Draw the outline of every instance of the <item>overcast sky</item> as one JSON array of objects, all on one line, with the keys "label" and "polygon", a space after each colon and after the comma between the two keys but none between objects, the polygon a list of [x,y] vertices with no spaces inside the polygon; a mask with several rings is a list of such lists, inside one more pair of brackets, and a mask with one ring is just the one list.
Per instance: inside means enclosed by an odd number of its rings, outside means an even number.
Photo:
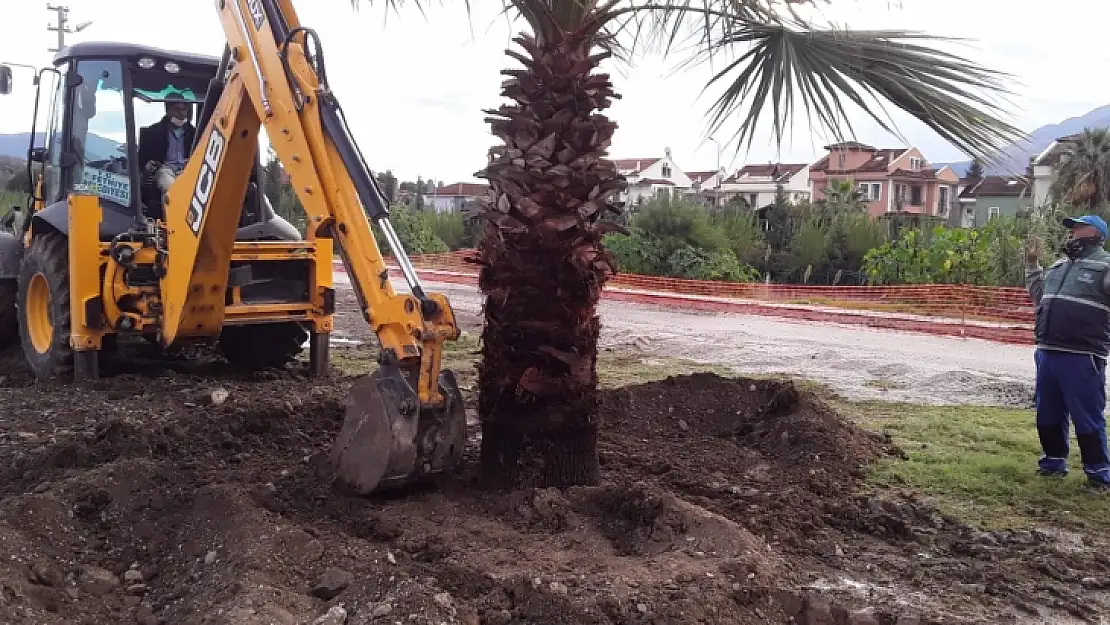
[{"label": "overcast sky", "polygon": [[[347,0],[303,0],[297,4],[303,23],[319,31],[325,51],[329,78],[349,116],[355,135],[374,170],[391,169],[404,180],[420,175],[449,182],[468,181],[483,164],[492,141],[480,110],[497,105],[501,69],[512,65],[503,54],[515,29],[496,17],[494,0],[472,0],[478,11],[468,23],[463,2],[430,2],[426,18],[411,6],[387,17],[379,2],[353,13]],[[1011,120],[1026,131],[1084,113],[1110,102],[1104,68],[1110,66],[1110,49],[1105,43],[1106,0],[1059,0],[1048,7],[1040,0],[835,0],[820,10],[825,20],[855,28],[897,28],[976,40],[960,50],[986,66],[1014,74],[1019,82]],[[610,155],[613,159],[659,156],[670,146],[679,165],[685,170],[711,170],[716,167],[717,146],[705,140],[706,116],[716,92],[700,93],[712,69],[700,66],[674,75],[679,58],[637,58],[632,69],[613,77],[622,98],[607,113],[620,124]],[[214,55],[221,53],[223,37],[212,0],[69,0],[71,23],[93,20],[93,25],[66,40],[121,40]],[[0,38],[0,61],[41,65],[49,63],[55,34],[45,30],[53,15],[37,0],[3,0],[5,35]],[[803,116],[780,151],[771,142],[770,124],[766,116],[751,150],[738,155],[726,145],[721,166],[731,169],[749,162],[814,161],[826,139],[811,132]],[[16,70],[15,94],[0,98],[0,134],[28,130],[34,92],[27,70]],[[895,114],[900,131],[932,161],[958,160],[962,155],[917,121]],[[856,138],[874,145],[899,148],[903,142],[856,114]]]}]

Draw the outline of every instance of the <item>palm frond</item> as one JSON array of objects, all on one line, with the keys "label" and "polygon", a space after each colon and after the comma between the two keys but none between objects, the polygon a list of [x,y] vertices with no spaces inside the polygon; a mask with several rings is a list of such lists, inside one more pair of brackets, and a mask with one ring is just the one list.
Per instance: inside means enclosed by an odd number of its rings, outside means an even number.
[{"label": "palm frond", "polygon": [[[811,123],[815,120],[839,141],[855,133],[844,104],[851,101],[891,134],[899,134],[886,109],[888,103],[912,115],[968,155],[990,165],[1002,163],[1001,149],[1026,137],[1023,132],[1000,117],[1005,108],[991,98],[1011,94],[1006,85],[1013,77],[984,67],[966,58],[922,44],[955,40],[906,31],[859,31],[811,28],[795,10],[796,6],[830,2],[824,0],[500,0],[502,13],[525,19],[541,39],[556,25],[569,33],[584,25],[597,34],[598,45],[614,52],[619,60],[627,60],[640,43],[657,45],[664,55],[672,53],[682,40],[690,43],[690,64],[713,60],[719,54],[736,57],[714,74],[706,89],[722,83],[726,88],[709,110],[709,134],[717,133],[734,120],[739,120],[731,140],[750,146],[765,110],[770,107],[775,140],[780,145],[800,103]],[[390,9],[398,10],[406,0],[376,0]],[[433,0],[407,0],[423,8]],[[473,0],[465,0],[469,14]]]},{"label": "palm frond", "polygon": [[790,24],[761,23],[739,20],[699,54],[703,60],[708,51],[745,47],[749,49],[714,75],[707,88],[718,83],[728,84],[711,109],[710,133],[719,131],[731,118],[741,118],[733,138],[750,146],[759,121],[769,104],[772,111],[775,137],[780,145],[799,98],[811,122],[814,118],[839,141],[853,133],[844,105],[849,100],[889,132],[898,134],[886,115],[884,100],[918,119],[962,151],[991,165],[1001,162],[1001,148],[1024,138],[1024,133],[997,115],[1005,109],[987,96],[1009,95],[1006,74],[987,69],[963,57],[917,43],[924,40],[952,41],[904,31],[795,30]]}]

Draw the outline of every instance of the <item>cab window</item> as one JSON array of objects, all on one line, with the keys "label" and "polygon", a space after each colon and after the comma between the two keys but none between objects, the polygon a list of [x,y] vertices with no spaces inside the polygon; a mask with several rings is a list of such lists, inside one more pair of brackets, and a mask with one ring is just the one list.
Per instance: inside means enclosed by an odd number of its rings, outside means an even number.
[{"label": "cab window", "polygon": [[136,127],[140,129],[149,127],[158,122],[165,116],[165,100],[169,95],[181,96],[189,106],[189,121],[194,124],[201,104],[201,95],[189,86],[179,86],[178,82],[168,81],[161,89],[143,89],[136,86],[134,90],[133,106],[136,123]]},{"label": "cab window", "polygon": [[44,200],[47,205],[62,199],[61,180],[61,161],[63,138],[62,132],[65,97],[65,76],[68,68],[64,65],[58,68],[59,74],[49,73],[54,101],[50,111],[47,126],[47,161],[44,168]]},{"label": "cab window", "polygon": [[152,126],[162,120],[166,114],[166,99],[171,98],[184,100],[188,106],[188,121],[195,126],[212,72],[186,66],[182,67],[176,63],[171,61],[163,63],[144,64],[140,62],[131,65],[132,93],[132,106],[134,113],[137,136],[141,139],[143,130]]},{"label": "cab window", "polygon": [[93,193],[105,201],[124,207],[130,207],[132,191],[127,159],[127,129],[125,112],[121,63],[113,60],[83,60],[78,63],[76,70],[84,79],[74,90],[71,101],[71,152],[76,160],[73,180],[75,189]]}]

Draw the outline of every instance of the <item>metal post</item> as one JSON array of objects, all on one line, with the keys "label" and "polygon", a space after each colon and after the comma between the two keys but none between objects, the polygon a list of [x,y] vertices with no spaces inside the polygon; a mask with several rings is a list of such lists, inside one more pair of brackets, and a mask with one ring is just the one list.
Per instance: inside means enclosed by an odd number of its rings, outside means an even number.
[{"label": "metal post", "polygon": [[717,163],[716,182],[713,203],[714,207],[720,207],[720,191],[722,174],[721,171],[721,157],[722,147],[719,141],[712,136],[707,138],[717,145]]},{"label": "metal post", "polygon": [[323,377],[327,375],[329,368],[330,333],[320,333],[313,331],[310,336],[310,358],[309,375],[312,377]]},{"label": "metal post", "polygon": [[67,32],[73,32],[66,29],[69,8],[63,5],[55,6],[48,3],[46,6],[48,11],[56,12],[57,16],[57,26],[48,25],[48,31],[52,31],[57,32],[57,48],[52,48],[48,51],[56,52],[64,48],[64,37]]}]

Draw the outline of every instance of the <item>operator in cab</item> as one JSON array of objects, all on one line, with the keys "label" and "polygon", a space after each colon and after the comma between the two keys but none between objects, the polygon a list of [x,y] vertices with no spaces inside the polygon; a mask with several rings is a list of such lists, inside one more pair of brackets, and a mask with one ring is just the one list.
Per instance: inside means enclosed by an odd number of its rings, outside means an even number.
[{"label": "operator in cab", "polygon": [[1063,477],[1068,473],[1067,460],[1069,452],[1069,421],[1074,424],[1081,459],[1088,486],[1110,492],[1110,465],[1104,411],[1106,404],[1106,366],[1110,343],[1110,253],[1103,249],[1107,239],[1107,223],[1097,215],[1064,219],[1069,235],[1062,249],[1065,256],[1045,271],[1037,262],[1040,250],[1034,241],[1026,250],[1026,285],[1035,306],[1036,424],[1042,450],[1036,473],[1048,477]]},{"label": "operator in cab", "polygon": [[165,106],[166,114],[160,121],[140,130],[139,139],[138,160],[147,174],[153,174],[156,185],[162,193],[166,193],[173,182],[184,168],[192,148],[197,129],[188,121],[189,113],[189,106],[182,95],[174,91],[166,96]]}]

